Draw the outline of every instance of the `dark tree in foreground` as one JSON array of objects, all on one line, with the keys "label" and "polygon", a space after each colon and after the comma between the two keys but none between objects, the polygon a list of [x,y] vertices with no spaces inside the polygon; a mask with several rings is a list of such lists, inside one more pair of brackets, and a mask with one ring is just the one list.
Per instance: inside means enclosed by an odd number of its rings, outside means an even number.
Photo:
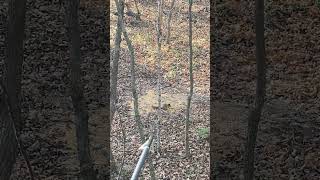
[{"label": "dark tree in foreground", "polygon": [[80,66],[82,62],[80,52],[80,35],[78,15],[79,4],[79,0],[69,0],[66,13],[67,15],[68,28],[70,41],[71,72],[71,96],[75,114],[76,134],[77,142],[78,158],[80,162],[80,175],[81,179],[86,180],[96,180],[96,174],[93,165],[92,159],[90,155],[90,151],[88,131],[88,123],[89,115],[88,117],[87,105],[84,96],[83,91],[83,87],[81,81],[81,68]]},{"label": "dark tree in foreground", "polygon": [[9,7],[8,29],[7,36],[7,56],[5,60],[5,65],[4,84],[7,94],[2,90],[0,102],[0,180],[9,180],[18,151],[17,134],[21,131],[23,123],[21,119],[20,96],[21,98],[21,80],[23,57],[23,48],[24,30],[25,22],[26,0],[9,0]]},{"label": "dark tree in foreground", "polygon": [[254,151],[256,143],[256,139],[257,135],[259,122],[261,117],[261,114],[265,99],[266,79],[266,67],[265,52],[264,29],[264,0],[256,0],[256,51],[257,73],[256,95],[255,100],[255,107],[250,113],[248,121],[248,128],[247,139],[245,159],[245,165],[244,174],[245,180],[252,180],[254,176]]}]

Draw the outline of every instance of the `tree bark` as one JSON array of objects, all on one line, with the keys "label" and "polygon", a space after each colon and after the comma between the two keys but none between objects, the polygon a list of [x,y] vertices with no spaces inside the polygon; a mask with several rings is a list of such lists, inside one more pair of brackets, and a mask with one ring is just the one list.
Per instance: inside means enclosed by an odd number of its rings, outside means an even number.
[{"label": "tree bark", "polygon": [[[118,101],[117,89],[118,79],[118,68],[120,56],[121,38],[122,30],[120,18],[119,16],[121,16],[122,19],[124,15],[124,5],[123,1],[120,1],[120,11],[122,12],[118,12],[117,27],[115,41],[115,46],[114,50],[112,67],[111,72],[111,84],[110,88],[111,112],[110,118],[111,122],[111,126],[116,110],[116,105]],[[117,166],[112,154],[112,150],[111,152],[110,155],[111,158],[112,168],[113,169],[117,170]]]},{"label": "tree bark", "polygon": [[9,105],[6,101],[5,98],[5,94],[3,93],[1,94],[0,115],[0,137],[1,135],[0,142],[0,147],[1,145],[0,154],[0,161],[1,159],[0,168],[0,179],[7,180],[11,179],[10,178],[14,163],[15,163],[17,154],[17,147],[18,149],[17,143],[13,129],[13,120],[10,116],[9,109],[8,110]]},{"label": "tree bark", "polygon": [[[138,132],[140,136],[140,141],[142,145],[145,141],[143,126],[142,122],[141,122],[139,110],[138,105],[138,95],[136,91],[136,87],[135,70],[135,62],[134,49],[132,45],[132,43],[125,28],[123,21],[122,16],[117,16],[120,17],[120,21],[122,32],[123,34],[129,50],[130,61],[131,81],[131,86],[132,94],[134,102],[134,118],[136,125],[138,128]],[[150,163],[150,169],[151,179],[154,180],[155,180],[154,167],[152,163]],[[120,8],[119,1],[117,0],[115,0],[116,8],[117,6],[117,11],[119,12],[121,11]]]},{"label": "tree bark", "polygon": [[[134,101],[134,118],[138,128],[139,136],[140,134],[140,139],[142,143],[146,140],[145,139],[143,131],[143,125],[140,118],[140,115],[138,107],[138,96],[136,88],[135,69],[135,60],[134,51],[131,40],[130,40],[126,30],[125,30],[122,17],[121,16],[117,16],[120,17],[122,32],[123,34],[129,50],[130,62],[131,80],[131,88],[132,94]],[[118,11],[120,11],[119,8],[119,1],[117,0],[115,0]]]},{"label": "tree bark", "polygon": [[191,106],[191,102],[193,94],[193,88],[194,84],[193,79],[193,59],[192,40],[192,8],[193,0],[189,0],[189,6],[188,10],[189,18],[189,74],[190,86],[189,95],[187,101],[186,121],[185,124],[185,143],[186,157],[188,157],[190,156],[189,143],[189,128],[190,122]]},{"label": "tree bark", "polygon": [[[217,39],[218,35],[218,31],[217,27],[218,19],[217,14],[218,16],[217,9],[217,0],[212,0],[214,1],[210,1],[210,7],[214,7],[210,11],[210,16],[214,18],[210,18],[210,39],[212,46],[210,46],[210,57],[213,57],[213,63],[210,63],[210,86],[211,84],[210,93],[210,118],[214,117],[217,112],[215,110],[214,106],[214,102],[217,98],[217,92],[218,94],[220,88],[218,83],[219,77],[219,61],[217,53],[218,53],[218,43]],[[212,148],[210,148],[210,179],[214,179],[215,180],[217,179],[219,163],[217,158],[217,152]],[[214,129],[214,119],[210,119],[210,147],[213,147],[214,145],[215,140],[212,135],[215,133]]]},{"label": "tree bark", "polygon": [[82,62],[80,52],[80,35],[78,15],[79,4],[79,0],[70,0],[68,5],[68,11],[66,12],[68,15],[68,19],[70,43],[71,70],[71,96],[74,109],[75,117],[77,144],[78,158],[80,162],[80,177],[84,180],[96,180],[96,174],[94,169],[92,160],[90,154],[89,138],[88,131],[88,123],[89,115],[88,117],[87,105],[83,93],[83,87],[81,81],[81,68],[80,66]]},{"label": "tree bark", "polygon": [[[105,47],[105,54],[107,62],[106,67],[106,72],[107,70],[106,76],[107,82],[106,80],[107,86],[108,87],[110,87],[110,58],[110,43],[109,39],[110,35],[110,1],[104,1],[105,3],[105,9],[103,9],[104,12],[103,31],[105,43],[103,43]],[[110,180],[111,176],[111,159],[111,154],[112,154],[110,142],[111,122],[111,114],[106,115],[106,129],[107,135],[105,138],[106,141],[107,157],[106,167],[107,169],[105,178]],[[110,99],[110,92],[111,91],[107,90],[106,97],[106,99]],[[110,109],[110,101],[106,103],[106,109]]]},{"label": "tree bark", "polygon": [[123,19],[124,11],[124,4],[121,0],[120,3],[120,11],[122,12],[118,12],[117,26],[116,33],[115,42],[115,46],[114,50],[112,67],[111,72],[111,84],[110,88],[111,92],[110,94],[111,106],[111,120],[113,119],[115,111],[116,111],[116,105],[118,101],[117,89],[118,79],[118,68],[120,56],[120,51],[121,37],[122,31],[120,17],[118,16],[122,16]]},{"label": "tree bark", "polygon": [[170,44],[171,27],[170,24],[171,26],[171,21],[173,9],[175,1],[176,0],[172,0],[171,3],[169,12],[168,16],[167,27],[167,32],[166,43],[169,44]]},{"label": "tree bark", "polygon": [[220,87],[219,76],[221,69],[221,61],[219,58],[219,46],[218,42],[219,32],[217,28],[218,26],[218,19],[217,4],[216,0],[211,2],[213,2],[213,11],[212,13],[214,17],[211,21],[212,21],[211,26],[211,31],[212,31],[210,39],[214,40],[213,41],[213,45],[212,49],[213,49],[211,53],[211,57],[213,57],[213,80],[213,95],[214,93],[213,99],[216,99],[218,94],[220,93]]},{"label": "tree bark", "polygon": [[256,139],[257,135],[259,122],[261,117],[261,114],[265,99],[266,83],[266,67],[265,52],[264,29],[264,0],[256,0],[256,50],[257,72],[256,92],[255,103],[255,108],[251,112],[249,116],[248,123],[248,131],[246,148],[244,176],[246,180],[253,180],[254,176],[254,151],[256,143]]},{"label": "tree bark", "polygon": [[160,134],[161,110],[161,76],[162,78],[161,69],[161,40],[162,32],[161,28],[162,18],[162,0],[158,0],[158,13],[156,29],[157,29],[157,86],[158,100],[157,119],[157,124],[156,129],[157,133],[156,138],[157,136],[157,152],[160,153],[160,146],[161,142]]},{"label": "tree bark", "polygon": [[[26,0],[9,0],[9,10],[7,38],[7,56],[5,60],[5,71],[4,82],[6,90],[8,94],[9,102],[7,103],[5,99],[5,93],[3,92],[1,96],[0,109],[1,118],[0,123],[0,179],[6,180],[9,179],[16,159],[18,146],[16,139],[16,135],[14,131],[16,128],[18,134],[21,130],[23,125],[21,118],[21,77],[22,73],[23,53],[23,46],[24,32],[25,22],[26,4]],[[8,108],[10,107],[11,114]]]}]

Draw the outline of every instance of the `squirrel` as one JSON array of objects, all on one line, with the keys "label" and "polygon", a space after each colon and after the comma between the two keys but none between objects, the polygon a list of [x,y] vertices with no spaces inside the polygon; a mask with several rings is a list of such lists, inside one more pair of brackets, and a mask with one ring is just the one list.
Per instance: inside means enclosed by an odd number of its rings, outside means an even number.
[{"label": "squirrel", "polygon": [[[161,108],[161,109],[166,111],[170,109],[169,108],[171,107],[171,104],[168,103],[164,103]],[[153,109],[157,110],[158,108],[158,106],[152,106]]]}]

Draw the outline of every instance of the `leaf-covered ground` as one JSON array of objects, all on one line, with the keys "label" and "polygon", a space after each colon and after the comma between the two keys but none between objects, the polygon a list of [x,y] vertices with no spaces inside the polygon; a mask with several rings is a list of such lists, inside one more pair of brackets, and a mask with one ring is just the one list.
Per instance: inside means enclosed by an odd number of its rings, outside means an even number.
[{"label": "leaf-covered ground", "polygon": [[[78,162],[76,159],[76,154],[73,110],[69,90],[69,81],[70,65],[68,41],[66,33],[64,14],[64,10],[57,1],[28,0],[27,5],[25,39],[25,45],[22,82],[22,116],[25,122],[25,126],[21,135],[21,139],[24,147],[28,155],[37,178],[42,179],[76,179],[78,171]],[[109,110],[104,107],[108,100],[106,96],[107,87],[106,70],[107,64],[105,42],[103,9],[96,4],[95,6],[89,4],[81,3],[80,12],[80,27],[82,43],[81,44],[83,63],[83,81],[85,84],[85,96],[87,100],[89,108],[91,139],[93,145],[92,150],[93,157],[96,159],[97,168],[101,174],[103,174],[106,157],[101,156],[106,152],[103,139],[107,136],[98,136],[92,132],[101,132],[103,128],[96,126],[97,122],[104,124],[106,113]],[[5,51],[5,37],[7,14],[8,1],[0,1],[0,55],[1,75],[3,75]],[[24,180],[29,179],[29,174],[27,170],[25,162],[19,153],[12,177],[15,180]]]},{"label": "leaf-covered ground", "polygon": [[[185,158],[184,152],[184,124],[189,83],[188,74],[188,1],[177,1],[173,10],[171,26],[171,42],[168,46],[163,40],[162,49],[162,61],[161,63],[163,76],[162,81],[162,103],[171,104],[170,108],[162,113],[161,126],[161,152],[158,156],[152,147],[151,159],[156,169],[156,175],[157,179],[209,179],[209,146],[208,139],[201,139],[199,131],[204,128],[203,133],[209,128],[209,1],[195,1],[193,7],[193,34],[195,93],[192,108],[192,119],[190,132],[191,154],[191,158]],[[131,17],[125,17],[127,30],[135,48],[137,79],[137,87],[139,94],[139,108],[146,132],[149,132],[151,126],[156,120],[156,111],[151,106],[157,106],[157,83],[156,65],[157,51],[155,23],[157,19],[157,5],[156,1],[147,2],[139,1],[138,6],[141,13],[141,21],[138,21]],[[123,146],[120,119],[125,122],[124,128],[126,133],[124,172],[130,177],[141,153],[138,149],[140,145],[138,132],[133,119],[131,86],[130,75],[130,61],[126,44],[123,38],[120,61],[119,78],[119,87],[118,87],[121,109],[115,117],[112,127],[111,141],[112,149],[116,161],[120,166],[123,156]],[[116,12],[114,3],[112,0],[111,5],[111,47],[113,47],[117,16],[113,14]],[[142,176],[146,179],[150,179],[148,162],[142,172]],[[163,14],[163,38],[167,34],[166,27],[167,15]],[[165,1],[164,11],[168,12],[171,1]],[[131,11],[136,12],[133,2],[131,4]]]},{"label": "leaf-covered ground", "polygon": [[[318,7],[311,1],[266,1],[265,26],[266,53],[267,59],[267,102],[265,106],[257,141],[256,154],[256,179],[320,179],[320,156],[319,152],[320,142],[320,126],[319,119],[320,111],[319,96],[320,66],[319,45],[320,11]],[[212,136],[214,156],[216,160],[216,173],[223,179],[242,179],[241,174],[246,128],[247,124],[246,120],[249,106],[253,104],[255,92],[255,39],[254,26],[255,22],[254,13],[254,1],[220,1],[217,6],[218,18],[218,49],[216,53],[221,63],[221,70],[219,74],[220,84],[220,92],[217,97],[219,100],[233,103],[217,103],[213,108],[214,116],[212,126],[214,134]]]},{"label": "leaf-covered ground", "polygon": [[[75,179],[78,175],[78,164],[76,150],[73,110],[70,97],[69,84],[70,62],[68,48],[68,41],[65,28],[64,9],[55,1],[36,1],[27,1],[25,50],[24,57],[22,84],[22,116],[25,121],[25,126],[21,135],[21,140],[30,160],[36,176],[41,179]],[[163,63],[164,79],[163,86],[170,86],[163,89],[164,100],[173,101],[180,97],[180,102],[172,103],[172,109],[163,113],[162,132],[163,154],[159,157],[152,157],[156,167],[157,178],[184,179],[198,177],[198,179],[208,179],[209,167],[208,141],[197,138],[197,129],[209,126],[208,95],[209,87],[209,13],[208,2],[195,3],[194,8],[195,13],[194,20],[195,92],[195,101],[193,107],[193,116],[191,132],[191,150],[192,158],[188,159],[183,158],[183,140],[185,105],[185,100],[188,84],[187,3],[177,2],[172,21],[172,42],[170,47],[163,45]],[[109,100],[106,98],[107,84],[106,74],[107,62],[104,43],[104,14],[101,7],[87,3],[82,3],[80,10],[80,27],[82,43],[81,45],[83,62],[83,79],[85,86],[85,95],[89,107],[91,152],[100,175],[104,175],[106,159],[106,152],[105,145],[106,141],[105,120],[109,110],[104,107]],[[154,27],[156,4],[146,4],[138,3],[143,19],[137,25],[142,27],[136,27],[132,20],[126,18],[129,34],[135,47],[137,60],[138,90],[141,98],[155,90],[155,53],[156,49]],[[131,114],[130,103],[131,98],[128,67],[129,61],[126,48],[123,44],[119,82],[119,92],[124,103],[123,109],[128,110],[121,116],[126,120],[127,138],[126,154],[128,158],[125,164],[128,174],[132,172],[138,156],[136,136],[137,136]],[[0,13],[0,54],[1,76],[3,73],[5,50],[5,36],[8,4],[1,0]],[[11,179],[30,179],[25,162],[19,153]],[[121,138],[118,122],[116,119],[112,127],[112,142],[117,162],[121,161],[121,146],[114,146]],[[114,30],[115,16],[111,15],[111,34]],[[142,114],[146,125],[150,124],[146,118],[145,114]],[[139,40],[139,38],[150,38],[149,42]],[[148,177],[146,166],[143,176]],[[164,9],[168,10],[168,2]],[[125,118],[127,113],[129,118]]]}]

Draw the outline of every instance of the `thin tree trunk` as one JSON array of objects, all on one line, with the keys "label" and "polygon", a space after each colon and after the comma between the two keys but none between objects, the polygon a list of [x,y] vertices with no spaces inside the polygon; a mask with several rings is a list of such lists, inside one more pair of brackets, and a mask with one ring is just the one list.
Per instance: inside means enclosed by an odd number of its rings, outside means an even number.
[{"label": "thin tree trunk", "polygon": [[[211,54],[213,58],[214,63],[212,64],[214,65],[213,72],[213,81],[214,95],[216,95],[220,92],[219,73],[221,70],[221,62],[219,58],[219,49],[218,38],[219,36],[217,27],[218,25],[218,19],[217,4],[216,0],[214,1],[214,5],[213,12],[214,18],[212,19],[213,23],[210,25],[214,26],[212,28],[213,33],[211,34],[212,36],[213,42],[214,40],[213,50]],[[216,98],[216,96],[213,97]]]},{"label": "thin tree trunk", "polygon": [[266,79],[266,67],[265,52],[264,29],[264,0],[256,0],[256,50],[257,72],[257,79],[255,103],[255,108],[251,112],[249,116],[248,123],[248,131],[246,148],[245,161],[245,165],[244,174],[245,180],[253,180],[254,176],[254,151],[256,143],[256,140],[260,118],[265,99]]},{"label": "thin tree trunk", "polygon": [[[108,79],[108,81],[106,81],[107,85],[107,87],[110,87],[110,61],[110,42],[108,39],[110,36],[110,27],[109,23],[110,17],[110,1],[104,1],[105,3],[105,7],[103,10],[104,15],[103,28],[104,39],[106,43],[105,42],[106,58],[107,62],[106,69],[107,70],[106,79]],[[107,161],[105,165],[106,165],[107,170],[105,176],[106,179],[110,179],[112,170],[111,171],[112,153],[110,142],[111,122],[111,118],[110,114],[106,116],[106,129],[107,135],[105,138],[106,142],[105,146],[107,150]],[[106,103],[106,109],[111,109],[110,105],[110,101]],[[110,91],[107,91],[106,95],[107,99],[110,99]]]},{"label": "thin tree trunk", "polygon": [[187,101],[187,109],[185,129],[185,141],[186,157],[188,157],[190,156],[189,143],[189,128],[190,122],[191,106],[191,102],[193,94],[193,88],[194,84],[193,79],[193,59],[192,40],[192,6],[193,0],[189,0],[189,40],[189,70],[190,86],[190,90],[189,95]]},{"label": "thin tree trunk", "polygon": [[111,92],[110,91],[111,107],[111,121],[113,120],[114,114],[116,110],[116,105],[118,101],[117,87],[118,81],[118,68],[120,56],[121,35],[122,33],[120,17],[118,16],[122,16],[123,19],[124,9],[124,5],[122,1],[119,2],[121,3],[120,6],[121,12],[118,12],[117,26],[116,33],[115,42],[115,46],[114,50],[112,67],[111,72],[111,84],[110,88]]},{"label": "thin tree trunk", "polygon": [[[214,117],[216,112],[214,107],[214,103],[213,103],[216,98],[216,93],[218,90],[219,86],[217,86],[218,75],[217,68],[217,50],[218,52],[217,43],[217,39],[218,35],[217,24],[218,17],[217,16],[217,0],[212,0],[214,1],[210,1],[210,8],[213,7],[211,11],[210,12],[210,16],[214,18],[210,18],[210,43],[214,45],[210,47],[210,57],[213,57],[213,63],[210,63],[210,75],[214,74],[212,75],[214,76],[210,78],[210,87],[212,84],[212,88],[210,88],[210,141],[210,147],[214,147],[214,143],[215,139],[213,138],[213,134],[217,132],[214,131],[214,119],[211,117]],[[210,179],[216,180],[217,179],[219,162],[218,163],[218,159],[216,159],[217,155],[216,150],[215,152],[213,148],[210,148]]]},{"label": "thin tree trunk", "polygon": [[172,0],[171,3],[169,12],[168,16],[167,27],[167,32],[166,43],[169,44],[170,44],[171,26],[170,28],[171,22],[172,14],[174,6],[175,0]]},{"label": "thin tree trunk", "polygon": [[[121,28],[126,42],[129,50],[130,61],[131,77],[131,88],[134,101],[134,117],[137,128],[138,126],[138,130],[140,137],[140,141],[142,145],[145,141],[143,126],[142,121],[141,123],[140,115],[138,107],[138,95],[136,91],[136,87],[135,68],[135,63],[134,48],[133,48],[131,40],[130,40],[124,25],[123,21],[122,16],[117,16],[121,18],[120,19]],[[155,179],[154,174],[154,168],[152,163],[150,163],[150,171],[151,177],[153,180]],[[120,6],[118,0],[115,0],[116,6],[119,13],[120,11]]]},{"label": "thin tree trunk", "polygon": [[[110,88],[111,92],[110,93],[111,107],[111,111],[110,120],[111,118],[110,124],[112,125],[113,120],[116,109],[116,105],[118,101],[117,89],[118,79],[118,67],[120,56],[121,35],[122,33],[120,17],[118,16],[122,16],[123,19],[124,11],[124,4],[121,0],[120,3],[121,3],[120,6],[121,12],[118,12],[117,27],[115,41],[115,45],[113,57],[113,62],[111,72],[111,84]],[[113,166],[112,169],[115,169],[117,172],[117,166],[112,154],[112,150],[110,153],[111,155],[110,157],[112,165]]]},{"label": "thin tree trunk", "polygon": [[68,16],[69,28],[70,46],[71,68],[71,96],[75,114],[76,128],[77,146],[78,154],[78,158],[80,162],[80,177],[84,180],[96,180],[96,174],[94,169],[92,160],[90,154],[89,138],[88,131],[88,120],[89,118],[87,110],[87,105],[83,93],[83,87],[81,81],[81,68],[80,66],[82,62],[80,52],[80,35],[78,15],[79,4],[79,0],[69,0],[69,10],[66,12]]},{"label": "thin tree trunk", "polygon": [[[9,101],[7,104],[5,98],[5,93],[2,93],[0,110],[1,114],[0,125],[0,172],[0,179],[6,180],[9,179],[16,159],[18,145],[16,140],[17,134],[19,134],[22,128],[23,124],[21,117],[21,77],[22,73],[23,53],[23,46],[24,32],[25,22],[26,4],[26,0],[9,0],[9,13],[7,39],[7,57],[5,60],[5,73],[4,82],[8,95]],[[10,113],[8,107],[10,107],[11,115],[12,120],[10,117]],[[16,129],[16,133],[13,131]]]},{"label": "thin tree trunk", "polygon": [[134,0],[135,6],[137,11],[138,17],[139,20],[140,18],[140,12],[138,8],[137,0]]},{"label": "thin tree trunk", "polygon": [[120,179],[122,176],[122,172],[123,166],[125,162],[126,158],[125,150],[126,146],[126,135],[125,130],[124,123],[121,118],[119,111],[118,109],[119,120],[121,129],[122,136],[123,154],[122,160],[118,174],[117,180],[121,180]]},{"label": "thin tree trunk", "polygon": [[157,152],[160,153],[160,146],[161,142],[160,133],[161,129],[160,125],[161,119],[161,76],[162,78],[161,69],[161,40],[162,32],[161,28],[162,18],[162,0],[158,0],[158,15],[156,28],[157,30],[157,86],[158,100],[157,119],[157,124],[156,128],[157,134]]}]

